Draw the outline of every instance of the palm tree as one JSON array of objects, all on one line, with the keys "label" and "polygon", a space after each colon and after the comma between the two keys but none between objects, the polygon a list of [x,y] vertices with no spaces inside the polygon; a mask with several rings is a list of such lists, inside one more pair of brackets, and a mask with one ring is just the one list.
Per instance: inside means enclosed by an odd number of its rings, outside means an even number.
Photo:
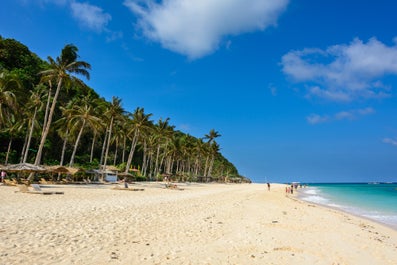
[{"label": "palm tree", "polygon": [[107,137],[105,137],[106,145],[106,147],[103,162],[103,168],[105,171],[107,162],[108,154],[110,146],[110,142],[112,137],[112,132],[114,124],[115,119],[121,119],[122,116],[125,112],[121,105],[121,99],[117,97],[112,97],[112,102],[108,107],[105,113],[105,115],[108,119],[109,122],[107,128]]},{"label": "palm tree", "polygon": [[212,174],[213,165],[214,165],[215,156],[219,153],[220,147],[217,143],[216,141],[213,141],[211,145],[210,150],[211,159],[209,164],[207,176],[211,176]]},{"label": "palm tree", "polygon": [[68,44],[62,49],[60,57],[57,57],[55,61],[52,57],[48,56],[48,61],[50,65],[50,68],[39,73],[42,75],[42,81],[56,80],[57,86],[55,94],[52,100],[50,111],[48,115],[48,119],[46,120],[40,143],[36,157],[35,165],[39,165],[41,163],[41,159],[42,153],[47,136],[50,130],[52,119],[55,109],[58,97],[63,84],[64,83],[76,82],[81,84],[84,82],[71,74],[77,74],[82,75],[89,79],[89,73],[87,70],[92,69],[89,63],[82,61],[77,61],[78,55],[78,48],[72,44]]},{"label": "palm tree", "polygon": [[162,146],[162,145],[166,146],[169,140],[171,140],[172,133],[174,132],[174,126],[169,125],[169,118],[168,118],[163,121],[161,118],[154,127],[154,136],[156,140],[157,145],[155,161],[154,172],[154,176],[157,176],[160,172],[160,170],[161,164],[159,160],[160,156],[160,150]]},{"label": "palm tree", "polygon": [[209,133],[205,135],[204,139],[208,139],[207,144],[208,150],[208,154],[206,160],[204,171],[204,176],[209,176],[210,172],[210,164],[209,166],[210,160],[210,156],[212,156],[211,148],[211,144],[214,140],[216,138],[221,136],[218,132],[213,129],[211,129]]},{"label": "palm tree", "polygon": [[62,112],[62,118],[58,119],[54,124],[55,127],[58,128],[57,132],[59,136],[63,139],[62,151],[61,152],[60,165],[63,166],[64,164],[66,149],[70,136],[70,130],[71,124],[70,126],[71,115],[71,111],[76,103],[77,98],[74,98],[67,103],[66,106],[61,106],[60,109]]},{"label": "palm tree", "polygon": [[15,95],[13,91],[20,87],[20,83],[18,79],[15,75],[7,73],[5,70],[0,73],[0,130],[6,126],[7,121],[17,109],[17,103]]},{"label": "palm tree", "polygon": [[69,124],[71,125],[71,132],[78,131],[78,134],[75,141],[73,151],[70,159],[69,166],[73,167],[75,155],[83,132],[86,127],[93,129],[97,128],[100,123],[100,119],[95,114],[93,107],[83,99],[84,104],[82,105],[78,104],[73,107],[70,111],[70,120]]},{"label": "palm tree", "polygon": [[128,135],[131,139],[131,145],[130,152],[128,157],[126,166],[125,173],[128,173],[130,167],[132,162],[133,157],[141,131],[143,130],[152,124],[150,120],[149,120],[152,115],[153,114],[146,114],[144,113],[144,109],[137,107],[132,115],[131,126],[130,132],[129,130]]},{"label": "palm tree", "polygon": [[31,117],[28,118],[28,135],[24,150],[22,163],[26,163],[28,156],[31,140],[33,135],[34,129],[37,125],[36,117],[39,110],[43,107],[43,103],[42,98],[43,97],[41,89],[43,87],[37,86],[35,91],[31,91],[31,95],[29,101],[27,105],[28,109],[33,109],[33,113]]}]

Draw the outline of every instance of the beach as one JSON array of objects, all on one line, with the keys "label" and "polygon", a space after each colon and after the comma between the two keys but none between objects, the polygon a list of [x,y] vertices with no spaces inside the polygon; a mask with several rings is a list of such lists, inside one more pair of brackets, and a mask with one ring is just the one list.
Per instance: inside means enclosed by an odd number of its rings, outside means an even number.
[{"label": "beach", "polygon": [[292,195],[286,196],[284,184],[272,184],[269,192],[265,184],[208,184],[186,183],[177,184],[180,189],[165,189],[164,183],[138,183],[129,185],[144,191],[115,190],[113,185],[41,185],[44,191],[63,191],[63,195],[47,195],[20,193],[15,186],[0,186],[0,264],[276,264],[395,264],[397,257],[397,231],[389,227],[333,209],[298,200]]}]

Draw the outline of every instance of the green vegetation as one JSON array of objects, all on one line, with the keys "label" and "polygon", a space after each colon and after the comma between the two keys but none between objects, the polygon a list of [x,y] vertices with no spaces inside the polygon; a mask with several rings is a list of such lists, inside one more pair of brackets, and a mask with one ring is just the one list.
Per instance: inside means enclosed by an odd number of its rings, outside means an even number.
[{"label": "green vegetation", "polygon": [[23,162],[28,163],[52,165],[67,165],[87,169],[104,168],[110,165],[116,166],[125,173],[134,173],[139,180],[160,179],[165,175],[177,180],[196,181],[200,180],[223,181],[234,179],[249,180],[239,176],[236,167],[220,154],[220,147],[215,140],[221,135],[213,129],[201,139],[176,130],[169,122],[169,118],[155,122],[150,119],[153,114],[145,113],[144,108],[138,107],[131,113],[124,111],[121,98],[113,97],[112,102],[108,102],[76,76],[89,77],[90,63],[79,61],[78,48],[71,44],[66,45],[56,59],[49,57],[47,62],[42,60],[21,43],[12,39],[4,39],[0,37],[0,162],[6,164]]}]

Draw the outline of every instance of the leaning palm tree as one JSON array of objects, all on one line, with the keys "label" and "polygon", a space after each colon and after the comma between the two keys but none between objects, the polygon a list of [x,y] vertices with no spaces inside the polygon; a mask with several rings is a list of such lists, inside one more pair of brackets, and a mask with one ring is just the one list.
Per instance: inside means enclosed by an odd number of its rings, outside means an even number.
[{"label": "leaning palm tree", "polygon": [[97,127],[100,122],[100,118],[96,116],[93,107],[86,103],[82,105],[75,105],[70,111],[71,116],[70,123],[72,126],[71,131],[78,131],[78,133],[74,145],[73,151],[70,159],[69,166],[73,167],[75,155],[82,135],[85,128],[89,128],[93,129]]},{"label": "leaning palm tree", "polygon": [[42,75],[42,81],[56,80],[57,86],[52,102],[49,114],[42,134],[40,143],[36,157],[35,161],[35,165],[39,165],[41,163],[41,159],[42,153],[47,136],[50,130],[53,114],[54,114],[58,96],[63,85],[63,83],[75,82],[83,84],[83,82],[71,74],[77,74],[82,75],[89,79],[89,73],[87,70],[92,69],[89,63],[82,61],[77,61],[78,55],[78,48],[72,44],[68,44],[62,49],[60,57],[57,57],[56,60],[49,56],[48,61],[50,65],[50,68],[39,73]]},{"label": "leaning palm tree", "polygon": [[43,107],[43,105],[44,105],[42,100],[43,96],[41,89],[42,87],[38,86],[34,91],[31,91],[31,95],[27,104],[27,109],[32,111],[25,112],[28,116],[28,129],[27,140],[24,146],[24,149],[22,163],[26,163],[27,162],[28,154],[32,137],[33,136],[34,128],[37,127],[37,119],[36,117],[38,113]]},{"label": "leaning palm tree", "polygon": [[128,157],[125,172],[127,174],[131,165],[134,153],[142,130],[143,130],[150,126],[152,123],[149,118],[153,115],[151,114],[146,114],[144,113],[144,109],[138,107],[134,112],[132,115],[131,126],[128,135],[131,139],[131,145],[130,152]]}]

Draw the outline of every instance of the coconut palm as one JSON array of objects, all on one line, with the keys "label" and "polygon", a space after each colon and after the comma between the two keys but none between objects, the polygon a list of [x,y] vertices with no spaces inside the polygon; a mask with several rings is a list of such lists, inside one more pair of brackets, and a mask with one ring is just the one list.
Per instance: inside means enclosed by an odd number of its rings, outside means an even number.
[{"label": "coconut palm", "polygon": [[112,136],[112,132],[115,120],[118,119],[122,119],[122,115],[125,114],[125,110],[122,108],[121,103],[121,99],[117,97],[113,97],[111,102],[108,106],[106,112],[105,110],[105,115],[109,123],[108,122],[107,129],[107,135],[105,138],[106,143],[106,147],[103,160],[103,168],[105,169],[106,167],[110,144]]},{"label": "coconut palm", "polygon": [[82,100],[83,104],[77,104],[71,109],[67,111],[70,112],[70,120],[69,124],[71,125],[70,131],[74,132],[78,132],[74,145],[73,151],[70,159],[69,166],[73,167],[75,155],[83,132],[86,127],[93,129],[97,128],[100,123],[100,118],[97,117],[92,106],[84,100]]},{"label": "coconut palm", "polygon": [[165,149],[167,144],[171,139],[172,134],[174,131],[174,126],[169,125],[169,118],[168,118],[163,121],[161,118],[154,127],[154,135],[157,144],[155,161],[154,172],[154,176],[157,176],[160,172],[161,163],[160,158],[160,153],[162,145]]},{"label": "coconut palm", "polygon": [[0,74],[0,129],[4,129],[9,119],[17,109],[17,103],[16,98],[14,93],[15,89],[20,88],[20,83],[17,76],[9,73],[3,70]]},{"label": "coconut palm", "polygon": [[135,109],[134,113],[132,113],[131,128],[128,133],[129,138],[130,136],[131,142],[131,146],[126,166],[125,173],[128,173],[129,168],[130,168],[135,150],[142,130],[144,130],[150,126],[153,123],[149,120],[152,115],[153,114],[145,114],[144,112],[144,108],[139,108],[139,107]]},{"label": "coconut palm", "polygon": [[42,109],[44,104],[42,100],[43,96],[42,90],[42,86],[37,86],[35,90],[31,91],[31,95],[27,104],[27,109],[29,110],[33,110],[33,113],[29,112],[25,112],[25,114],[27,114],[31,113],[30,117],[28,117],[28,123],[27,121],[28,127],[27,140],[24,146],[24,149],[22,163],[26,163],[27,161],[30,145],[34,130],[35,127],[38,127],[37,120],[37,116],[38,112]]},{"label": "coconut palm", "polygon": [[52,102],[48,118],[45,123],[45,126],[42,134],[40,143],[36,157],[35,165],[40,165],[42,153],[47,136],[50,130],[51,124],[57,101],[60,91],[64,83],[71,83],[76,82],[82,84],[83,82],[71,74],[77,74],[82,75],[88,79],[89,79],[89,74],[88,70],[92,68],[89,63],[82,61],[77,61],[78,57],[78,48],[72,44],[68,44],[61,50],[61,55],[54,60],[52,57],[48,56],[48,61],[50,65],[50,68],[39,73],[42,75],[42,81],[46,82],[52,80],[56,80],[57,86]]},{"label": "coconut palm", "polygon": [[207,156],[204,171],[204,176],[209,176],[210,162],[210,158],[212,155],[211,148],[211,144],[214,140],[215,139],[221,136],[218,132],[213,129],[211,129],[209,133],[205,135],[204,139],[208,139],[207,143],[208,151],[209,149]]}]

